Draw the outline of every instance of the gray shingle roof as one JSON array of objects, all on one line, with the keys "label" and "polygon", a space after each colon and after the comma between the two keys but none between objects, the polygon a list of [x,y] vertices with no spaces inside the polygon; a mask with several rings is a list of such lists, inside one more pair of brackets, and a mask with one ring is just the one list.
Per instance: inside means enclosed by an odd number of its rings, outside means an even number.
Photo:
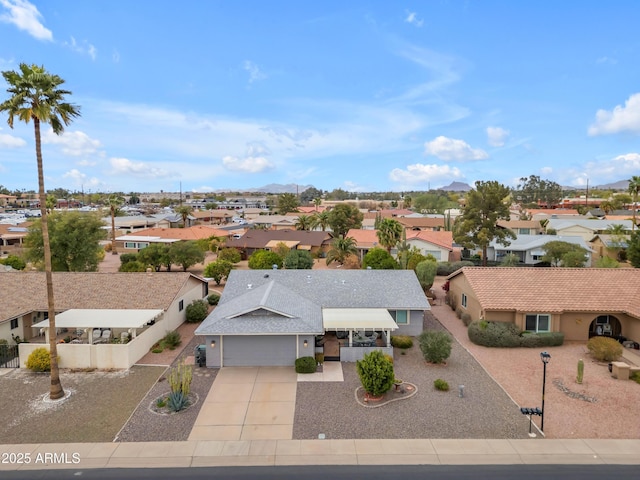
[{"label": "gray shingle roof", "polygon": [[413,271],[399,270],[233,270],[228,279],[218,306],[196,330],[196,334],[307,333],[322,333],[322,308],[375,308],[421,310],[429,309],[429,304]]}]

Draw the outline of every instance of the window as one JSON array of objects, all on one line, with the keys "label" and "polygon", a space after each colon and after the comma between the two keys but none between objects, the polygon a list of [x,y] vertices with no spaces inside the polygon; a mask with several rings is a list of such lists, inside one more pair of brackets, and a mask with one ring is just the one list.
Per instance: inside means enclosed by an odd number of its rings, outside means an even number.
[{"label": "window", "polygon": [[525,330],[533,332],[546,332],[550,331],[550,314],[527,314],[525,318]]},{"label": "window", "polygon": [[145,248],[150,244],[147,242],[125,242],[124,245],[126,249],[141,249]]},{"label": "window", "polygon": [[179,311],[182,311],[184,308],[184,300],[180,300],[179,303],[178,308],[179,306]]},{"label": "window", "polygon": [[467,308],[467,298],[466,294],[462,293],[462,297],[461,302],[462,307]]},{"label": "window", "polygon": [[12,319],[10,323],[10,327],[11,329],[15,329],[18,328],[18,319],[16,318],[17,319]]},{"label": "window", "polygon": [[530,232],[530,228],[520,228],[519,230],[519,234],[524,235],[528,235],[532,232]]},{"label": "window", "polygon": [[395,311],[397,310],[393,310],[389,312],[397,324],[408,324],[408,320],[407,311],[405,310]]}]

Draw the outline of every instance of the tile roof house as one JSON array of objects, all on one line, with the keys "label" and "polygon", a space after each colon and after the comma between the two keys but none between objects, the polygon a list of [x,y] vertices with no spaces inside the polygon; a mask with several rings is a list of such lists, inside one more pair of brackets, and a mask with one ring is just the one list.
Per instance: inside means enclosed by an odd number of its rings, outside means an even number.
[{"label": "tile roof house", "polygon": [[443,230],[437,231],[417,231],[407,232],[406,242],[412,247],[416,247],[424,255],[432,255],[439,261],[455,261],[460,259],[461,251],[460,247],[454,247],[453,242],[453,236],[452,232]]},{"label": "tile roof house", "polygon": [[419,230],[428,230],[435,231],[444,229],[445,225],[445,221],[444,217],[429,217],[425,216],[423,217],[407,217],[397,218],[398,222],[399,222],[404,226],[407,231],[412,230],[416,231]]},{"label": "tile roof house", "polygon": [[625,235],[597,234],[589,242],[592,252],[592,263],[603,257],[608,257],[619,262],[626,262],[626,251],[628,246],[629,236]]},{"label": "tile roof house", "polygon": [[[205,280],[189,273],[178,272],[166,273],[108,273],[86,272],[53,272],[53,279],[55,304],[57,313],[79,310],[91,312],[109,311],[114,324],[118,324],[121,317],[126,316],[131,312],[156,310],[160,312],[160,317],[151,325],[140,325],[135,339],[125,345],[90,345],[91,331],[84,331],[78,345],[60,345],[65,348],[79,347],[74,351],[61,352],[61,368],[127,368],[148,352],[150,347],[167,333],[185,321],[185,306],[194,300],[204,298],[208,293],[208,285]],[[24,363],[31,349],[42,345],[45,340],[39,329],[31,327],[38,322],[46,319],[47,305],[46,283],[43,272],[0,272],[0,290],[3,294],[3,300],[0,304],[0,338],[11,340],[14,335],[31,342],[20,345],[21,349],[20,359]],[[112,338],[120,338],[120,334],[130,330],[113,328],[108,320],[97,326],[92,324],[92,314],[85,315],[82,325],[74,325],[71,334],[76,328],[86,330],[98,328],[110,329]],[[97,356],[92,358],[89,348],[99,348],[102,364],[95,364]],[[119,350],[112,355],[105,353],[112,349]]]},{"label": "tile roof house", "polygon": [[587,243],[595,234],[607,233],[612,225],[621,225],[625,231],[632,232],[632,220],[627,220],[589,219],[584,217],[567,219],[551,218],[546,226],[547,229],[554,229],[558,235],[576,235],[581,236]]},{"label": "tile roof house", "polygon": [[585,341],[592,336],[600,334],[640,341],[640,269],[617,268],[613,269],[569,268],[464,267],[448,277],[449,283],[449,303],[470,314],[472,320],[482,319],[515,323],[523,331],[546,331],[563,332],[567,341]]},{"label": "tile roof house", "polygon": [[[516,239],[509,239],[510,244],[506,246],[499,243],[495,240],[491,241],[487,249],[487,260],[499,262],[503,260],[506,255],[513,254],[517,255],[519,262],[528,265],[535,265],[541,262],[545,252],[543,247],[547,243],[553,241],[561,241],[578,245],[591,253],[590,245],[580,236],[556,235],[518,235]],[[590,267],[591,263],[591,255],[585,265]]]},{"label": "tile roof house", "polygon": [[[315,346],[316,336],[329,335],[344,339],[338,355],[341,361],[355,361],[376,347],[391,353],[390,336],[392,332],[417,336],[422,331],[424,311],[431,308],[412,270],[232,270],[218,305],[196,330],[196,334],[205,338],[206,360],[208,367],[271,365],[293,365],[295,359],[304,356],[314,356]],[[376,337],[370,334],[367,346],[357,346],[366,331],[380,333],[377,346],[372,345]]]},{"label": "tile roof house", "polygon": [[539,221],[535,220],[512,220],[506,221],[502,220],[497,222],[497,225],[500,227],[512,230],[517,236],[522,234],[529,235],[536,235],[540,234],[544,232],[543,228]]},{"label": "tile roof house", "polygon": [[206,239],[213,236],[225,238],[230,236],[229,231],[223,230],[207,225],[197,225],[186,228],[161,228],[161,227],[139,230],[134,233],[122,236],[116,237],[116,247],[119,253],[135,253],[152,243],[172,243],[180,241],[197,240]]},{"label": "tile roof house", "polygon": [[234,238],[226,242],[226,247],[239,249],[245,259],[250,256],[257,250],[266,249],[270,249],[278,243],[281,242],[293,249],[307,250],[314,254],[321,255],[329,250],[333,237],[330,232],[322,231],[305,231],[288,229],[284,230],[269,230],[251,229],[239,238]]},{"label": "tile roof house", "polygon": [[28,230],[32,223],[33,222],[24,222],[17,225],[7,224],[0,224],[0,254],[8,254],[21,252],[24,240],[28,234]]}]

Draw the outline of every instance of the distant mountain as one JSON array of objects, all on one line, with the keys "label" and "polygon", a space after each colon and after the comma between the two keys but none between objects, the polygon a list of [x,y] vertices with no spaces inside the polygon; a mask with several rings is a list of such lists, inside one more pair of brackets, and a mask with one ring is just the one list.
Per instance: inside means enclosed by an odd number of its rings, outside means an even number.
[{"label": "distant mountain", "polygon": [[291,194],[301,193],[309,188],[314,187],[311,185],[287,184],[286,185],[280,184],[269,184],[262,187],[248,189],[244,190],[248,192],[280,194],[285,193],[293,193]]},{"label": "distant mountain", "polygon": [[471,186],[465,183],[461,182],[453,181],[450,185],[441,187],[440,190],[452,192],[466,192],[471,190],[472,188]]},{"label": "distant mountain", "polygon": [[622,190],[627,191],[628,189],[629,181],[628,179],[626,180],[622,180],[615,182],[596,186],[592,187],[595,188],[605,190]]}]

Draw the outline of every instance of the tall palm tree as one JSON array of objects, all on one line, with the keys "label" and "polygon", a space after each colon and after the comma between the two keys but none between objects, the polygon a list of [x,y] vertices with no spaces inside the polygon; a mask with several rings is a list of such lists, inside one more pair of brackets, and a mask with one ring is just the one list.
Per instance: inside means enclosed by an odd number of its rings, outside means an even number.
[{"label": "tall palm tree", "polygon": [[342,238],[340,237],[333,239],[332,247],[327,254],[326,262],[327,266],[336,261],[342,265],[348,256],[353,255],[357,255],[358,251],[356,247],[357,243],[355,239],[351,237]]},{"label": "tall palm tree", "polygon": [[636,226],[636,211],[637,207],[638,195],[640,191],[640,176],[632,176],[629,181],[628,192],[632,195],[633,199],[633,220],[632,231],[634,231]]},{"label": "tall palm tree", "polygon": [[321,227],[322,231],[326,231],[326,229],[329,224],[329,212],[325,210],[325,211],[318,212],[313,215],[315,226],[314,224],[314,228],[319,225]]},{"label": "tall palm tree", "polygon": [[119,211],[119,208],[124,204],[125,200],[123,197],[116,194],[113,194],[109,196],[107,203],[109,207],[110,211],[111,221],[111,229],[112,237],[111,250],[113,255],[117,254],[115,239],[115,217]]},{"label": "tall palm tree", "polygon": [[296,230],[309,231],[315,227],[314,220],[313,216],[305,215],[299,215],[296,222],[295,221],[295,226]]},{"label": "tall palm tree", "polygon": [[383,218],[379,222],[377,229],[377,235],[381,246],[383,246],[390,253],[392,248],[396,246],[401,241],[404,228],[396,219]]},{"label": "tall palm tree", "polygon": [[316,213],[318,211],[318,207],[321,206],[322,202],[322,199],[320,198],[315,198],[313,201],[315,208]]},{"label": "tall palm tree", "polygon": [[187,228],[187,222],[189,215],[193,212],[193,208],[191,206],[185,205],[181,205],[175,209],[176,213],[177,213],[182,216],[183,226],[185,228]]},{"label": "tall palm tree", "polygon": [[45,192],[40,127],[41,123],[49,124],[55,134],[60,135],[71,122],[73,118],[80,116],[80,107],[64,101],[65,96],[70,95],[70,91],[59,88],[65,81],[60,77],[49,73],[42,67],[21,63],[19,67],[20,71],[3,71],[2,74],[9,87],[6,91],[12,96],[0,105],[0,112],[8,112],[8,125],[13,128],[15,117],[28,124],[33,119],[37,164],[42,234],[43,238],[46,287],[48,303],[49,334],[51,368],[50,377],[51,381],[50,396],[52,400],[63,398],[65,394],[60,379],[57,356],[54,291],[53,290],[52,267]]}]

